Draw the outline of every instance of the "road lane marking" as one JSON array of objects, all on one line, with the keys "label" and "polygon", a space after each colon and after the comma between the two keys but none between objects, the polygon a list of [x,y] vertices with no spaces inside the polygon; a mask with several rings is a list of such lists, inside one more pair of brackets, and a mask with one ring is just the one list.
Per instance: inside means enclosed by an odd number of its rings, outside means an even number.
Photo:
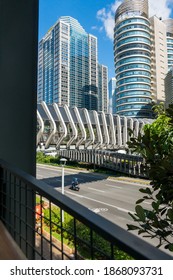
[{"label": "road lane marking", "polygon": [[73,193],[69,191],[64,190],[66,191],[65,192],[78,197],[84,198],[84,196],[74,193]]},{"label": "road lane marking", "polygon": [[129,212],[134,213],[133,211],[125,209],[125,208],[118,207],[114,205],[103,202],[95,199],[90,198],[85,196],[74,194],[73,193],[69,191],[65,191],[65,192],[70,194],[71,195],[77,196],[79,197],[93,201],[107,206],[112,207],[120,211],[128,213]]},{"label": "road lane marking", "polygon": [[96,213],[105,212],[109,211],[108,210],[108,208],[87,208],[90,210]]},{"label": "road lane marking", "polygon": [[93,190],[104,193],[106,191],[96,189],[91,187],[89,187],[87,188]]},{"label": "road lane marking", "polygon": [[115,188],[122,189],[122,187],[115,186],[107,184],[105,185],[111,187]]},{"label": "road lane marking", "polygon": [[116,182],[127,185],[132,185],[136,187],[137,186],[138,186],[142,187],[140,186],[148,188],[152,188],[153,187],[147,184],[145,184],[134,182],[129,182],[125,180],[123,182],[123,180],[109,179],[108,177],[107,181]]},{"label": "road lane marking", "polygon": [[150,205],[151,205],[151,202],[149,202],[143,201],[143,203]]}]

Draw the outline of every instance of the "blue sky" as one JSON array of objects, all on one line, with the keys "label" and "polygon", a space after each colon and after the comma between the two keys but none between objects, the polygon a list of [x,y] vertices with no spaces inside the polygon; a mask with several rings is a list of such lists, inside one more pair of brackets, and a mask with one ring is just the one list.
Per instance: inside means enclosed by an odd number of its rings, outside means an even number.
[{"label": "blue sky", "polygon": [[[43,37],[52,25],[57,21],[60,16],[71,16],[78,20],[83,27],[87,33],[90,33],[98,37],[98,55],[99,63],[103,64],[108,66],[108,71],[109,79],[114,76],[114,70],[113,47],[113,36],[114,14],[117,7],[121,4],[122,0],[40,0],[39,15],[39,40]],[[158,16],[164,18],[172,17],[173,0],[149,0],[150,11],[150,15],[156,14]]]}]

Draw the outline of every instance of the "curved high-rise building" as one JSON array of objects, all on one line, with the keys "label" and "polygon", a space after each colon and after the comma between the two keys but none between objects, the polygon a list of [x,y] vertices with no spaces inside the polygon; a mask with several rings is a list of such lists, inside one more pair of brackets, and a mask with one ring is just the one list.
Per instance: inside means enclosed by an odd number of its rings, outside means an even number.
[{"label": "curved high-rise building", "polygon": [[152,116],[150,103],[152,99],[151,96],[151,40],[150,23],[148,19],[148,0],[125,0],[118,8],[115,14],[114,43],[114,55],[116,78],[116,114],[132,117],[146,117],[148,118]]}]

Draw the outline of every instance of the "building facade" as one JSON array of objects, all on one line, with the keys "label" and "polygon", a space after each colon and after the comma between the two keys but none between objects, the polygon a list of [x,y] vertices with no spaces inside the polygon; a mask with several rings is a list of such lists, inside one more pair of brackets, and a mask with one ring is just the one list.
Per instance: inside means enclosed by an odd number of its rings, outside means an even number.
[{"label": "building facade", "polygon": [[107,66],[106,66],[99,64],[98,65],[98,111],[102,111],[106,113],[108,112],[108,70]]},{"label": "building facade", "polygon": [[115,95],[116,83],[116,79],[114,78],[112,78],[109,80],[108,87],[109,96],[108,101],[108,112],[111,113],[115,113]]},{"label": "building facade", "polygon": [[164,82],[165,76],[168,70],[167,49],[166,27],[165,23],[161,20],[163,19],[154,16],[150,18],[151,30],[152,39],[151,50],[151,92],[152,100],[156,103],[165,101],[165,87]]},{"label": "building facade", "polygon": [[162,19],[155,16],[149,18],[148,11],[148,0],[124,0],[124,2],[120,5],[116,11],[115,16],[114,43],[114,54],[116,77],[116,112],[121,115],[136,117],[152,117],[151,106],[152,101],[156,103],[163,102],[165,101],[165,77],[168,70],[173,66],[173,19],[162,20]]},{"label": "building facade", "polygon": [[135,117],[151,117],[151,108],[150,104],[152,99],[151,96],[151,40],[150,23],[148,19],[148,0],[133,0],[131,1],[124,1],[118,8],[115,14],[114,43],[114,54],[116,78],[116,113],[120,115]]},{"label": "building facade", "polygon": [[173,19],[169,19],[162,21],[165,23],[166,27],[167,48],[167,52],[168,68],[168,72],[165,78],[165,108],[169,108],[167,107],[171,104],[173,104]]},{"label": "building facade", "polygon": [[168,108],[170,104],[173,104],[173,68],[169,69],[169,70],[165,78],[165,108]]},{"label": "building facade", "polygon": [[86,32],[77,20],[69,16],[64,16],[59,18],[59,19],[55,24],[42,39],[39,43],[38,72],[38,88],[37,90],[38,102],[43,101],[49,104],[55,102],[59,104],[65,104],[72,107],[76,106],[79,108],[86,108],[90,110],[98,110],[98,94],[98,84],[98,55],[97,38],[94,36]]},{"label": "building facade", "polygon": [[167,45],[167,53],[168,65],[168,69],[171,69],[173,65],[173,19],[171,18],[168,19],[163,21],[165,23],[166,27],[166,31]]}]

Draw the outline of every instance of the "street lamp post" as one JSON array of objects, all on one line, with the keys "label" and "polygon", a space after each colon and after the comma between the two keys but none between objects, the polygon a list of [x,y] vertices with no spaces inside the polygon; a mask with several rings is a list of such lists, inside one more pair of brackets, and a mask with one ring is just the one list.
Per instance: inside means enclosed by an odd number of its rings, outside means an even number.
[{"label": "street lamp post", "polygon": [[[64,167],[67,161],[67,159],[65,158],[61,158],[60,161],[62,168],[62,182],[61,189],[63,196],[64,194]],[[62,222],[64,222],[64,210],[62,210]]]}]

